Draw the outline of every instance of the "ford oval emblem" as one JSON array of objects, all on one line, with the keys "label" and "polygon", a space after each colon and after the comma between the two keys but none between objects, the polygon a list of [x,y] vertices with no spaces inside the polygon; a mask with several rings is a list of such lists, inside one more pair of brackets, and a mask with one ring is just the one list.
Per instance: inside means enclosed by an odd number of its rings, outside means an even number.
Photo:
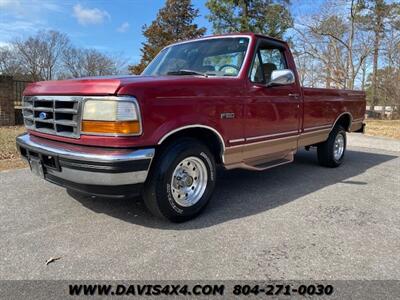
[{"label": "ford oval emblem", "polygon": [[47,118],[47,114],[44,112],[40,112],[39,117],[39,119],[44,120]]}]

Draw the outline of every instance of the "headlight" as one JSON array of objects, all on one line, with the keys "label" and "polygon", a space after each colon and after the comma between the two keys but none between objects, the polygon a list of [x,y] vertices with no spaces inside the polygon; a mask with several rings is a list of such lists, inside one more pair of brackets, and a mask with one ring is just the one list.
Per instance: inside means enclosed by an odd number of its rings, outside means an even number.
[{"label": "headlight", "polygon": [[106,98],[102,99],[89,99],[85,101],[82,118],[82,133],[109,135],[137,135],[141,134],[140,112],[136,100],[128,98],[127,97],[118,99],[118,97],[115,99]]}]

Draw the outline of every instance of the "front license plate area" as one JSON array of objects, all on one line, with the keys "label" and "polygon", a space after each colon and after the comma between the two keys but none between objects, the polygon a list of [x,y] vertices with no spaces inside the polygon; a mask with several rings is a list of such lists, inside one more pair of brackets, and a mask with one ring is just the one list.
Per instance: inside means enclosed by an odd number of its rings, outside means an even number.
[{"label": "front license plate area", "polygon": [[41,159],[30,157],[29,160],[30,167],[32,172],[33,173],[38,176],[44,179],[44,169],[42,164],[40,160]]}]

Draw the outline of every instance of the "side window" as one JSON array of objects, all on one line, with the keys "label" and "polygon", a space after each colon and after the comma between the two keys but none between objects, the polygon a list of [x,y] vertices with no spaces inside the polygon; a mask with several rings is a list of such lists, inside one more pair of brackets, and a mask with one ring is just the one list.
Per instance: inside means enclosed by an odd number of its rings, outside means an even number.
[{"label": "side window", "polygon": [[280,70],[288,68],[286,62],[284,55],[282,51],[276,48],[265,48],[263,49],[259,49],[255,58],[251,72],[250,79],[253,82],[261,83],[262,82],[269,82],[271,78],[272,72],[275,70]]},{"label": "side window", "polygon": [[260,53],[262,62],[262,67],[264,74],[266,83],[267,81],[268,83],[271,79],[272,72],[275,70],[279,70],[286,69],[287,67],[286,61],[284,55],[282,51],[276,48],[271,48],[269,49],[260,49]]},{"label": "side window", "polygon": [[250,76],[250,80],[253,82],[262,83],[264,80],[263,71],[262,71],[260,59],[259,52],[257,52],[252,68]]},{"label": "side window", "polygon": [[260,52],[263,64],[267,63],[271,63],[275,65],[277,70],[287,69],[286,68],[286,61],[282,51],[279,51],[281,50],[274,48],[276,49],[261,49]]}]

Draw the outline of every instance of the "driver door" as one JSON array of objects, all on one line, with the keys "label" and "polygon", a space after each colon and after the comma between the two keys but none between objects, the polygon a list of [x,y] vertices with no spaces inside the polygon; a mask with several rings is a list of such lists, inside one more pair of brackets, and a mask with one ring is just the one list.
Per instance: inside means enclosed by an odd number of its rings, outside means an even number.
[{"label": "driver door", "polygon": [[301,92],[297,82],[285,85],[268,86],[273,71],[278,70],[289,69],[287,48],[277,42],[263,39],[259,43],[250,74],[250,82],[248,86],[248,101],[245,107],[245,131],[247,147],[244,153],[244,158],[250,159],[261,156],[284,157],[287,153],[295,151],[297,147],[297,140],[299,132]]}]

